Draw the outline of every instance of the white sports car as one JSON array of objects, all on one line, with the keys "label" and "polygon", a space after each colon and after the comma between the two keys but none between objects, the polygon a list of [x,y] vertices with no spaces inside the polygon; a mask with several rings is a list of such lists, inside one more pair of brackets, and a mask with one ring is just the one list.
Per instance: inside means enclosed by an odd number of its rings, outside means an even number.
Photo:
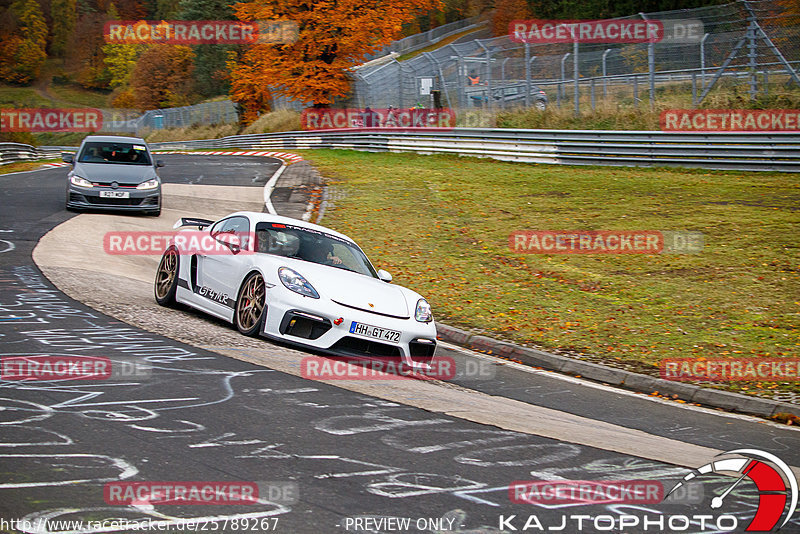
[{"label": "white sports car", "polygon": [[180,229],[162,256],[155,279],[155,297],[159,304],[167,306],[177,301],[232,323],[245,335],[259,335],[338,355],[362,357],[398,357],[411,368],[428,369],[436,347],[436,329],[428,302],[416,292],[390,283],[392,276],[383,270],[376,271],[362,250],[347,236],[321,226],[289,218],[254,212],[237,212],[215,222],[202,219],[183,218],[174,225]]}]

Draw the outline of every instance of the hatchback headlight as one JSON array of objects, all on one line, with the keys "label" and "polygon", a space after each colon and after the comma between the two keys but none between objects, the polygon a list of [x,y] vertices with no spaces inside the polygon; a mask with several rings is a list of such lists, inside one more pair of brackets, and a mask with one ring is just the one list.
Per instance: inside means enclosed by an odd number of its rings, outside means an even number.
[{"label": "hatchback headlight", "polygon": [[320,298],[318,293],[308,281],[301,275],[292,269],[285,267],[281,267],[278,271],[279,277],[284,286],[293,291],[307,297],[316,298]]},{"label": "hatchback headlight", "polygon": [[152,189],[157,188],[159,184],[157,179],[153,178],[153,179],[148,180],[139,184],[136,188],[140,190]]},{"label": "hatchback headlight", "polygon": [[433,320],[432,312],[429,303],[423,298],[418,300],[416,307],[415,314],[415,319],[419,322],[423,322],[427,323]]},{"label": "hatchback headlight", "polygon": [[93,184],[89,181],[77,175],[73,175],[70,177],[70,181],[73,185],[86,188],[92,188]]}]

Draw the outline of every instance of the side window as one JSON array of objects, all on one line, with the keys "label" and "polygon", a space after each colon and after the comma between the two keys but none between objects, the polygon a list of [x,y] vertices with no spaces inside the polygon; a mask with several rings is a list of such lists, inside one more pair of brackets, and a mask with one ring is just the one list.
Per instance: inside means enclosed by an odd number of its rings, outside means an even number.
[{"label": "side window", "polygon": [[349,248],[340,243],[334,242],[332,249],[332,255],[337,257],[342,261],[341,266],[349,270],[360,272],[363,270]]},{"label": "side window", "polygon": [[211,228],[210,231],[211,236],[216,237],[216,235],[220,233],[223,226],[227,221],[227,219],[216,222]]},{"label": "side window", "polygon": [[299,250],[300,240],[294,232],[290,231],[285,231],[274,229],[256,230],[257,252],[282,256],[294,257]]},{"label": "side window", "polygon": [[[239,244],[242,249],[247,249],[249,245],[249,220],[245,217],[238,216],[229,218],[218,222],[213,226],[210,232],[213,238],[222,241],[219,237],[222,234],[231,234],[239,237]],[[227,241],[228,243],[236,241]]]}]

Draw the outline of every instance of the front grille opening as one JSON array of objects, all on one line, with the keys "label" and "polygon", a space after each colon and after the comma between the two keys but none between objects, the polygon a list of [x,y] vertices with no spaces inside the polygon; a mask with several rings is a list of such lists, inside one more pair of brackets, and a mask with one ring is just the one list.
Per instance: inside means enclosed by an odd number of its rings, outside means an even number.
[{"label": "front grille opening", "polygon": [[103,198],[91,196],[86,196],[86,199],[89,203],[97,205],[108,205],[131,206],[137,206],[141,204],[143,198]]},{"label": "front grille opening", "polygon": [[345,354],[359,356],[371,356],[398,357],[403,356],[399,347],[365,339],[347,336],[337,341],[329,350]]},{"label": "front grille opening", "polygon": [[315,340],[332,328],[330,321],[324,318],[315,316],[294,310],[286,313],[280,325],[280,332],[285,335],[290,335],[306,339]]},{"label": "front grille opening", "polygon": [[426,363],[433,358],[436,347],[436,342],[431,343],[429,340],[414,340],[409,343],[410,355],[412,359]]}]

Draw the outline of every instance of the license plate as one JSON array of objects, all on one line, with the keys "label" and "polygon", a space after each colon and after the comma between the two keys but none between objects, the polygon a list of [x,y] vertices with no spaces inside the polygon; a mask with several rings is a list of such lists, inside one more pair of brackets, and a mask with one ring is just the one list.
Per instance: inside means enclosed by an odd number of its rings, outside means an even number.
[{"label": "license plate", "polygon": [[105,198],[129,198],[131,194],[127,191],[100,191],[99,193],[100,197]]},{"label": "license plate", "polygon": [[350,333],[381,340],[395,343],[399,343],[401,332],[352,321],[350,328]]}]

